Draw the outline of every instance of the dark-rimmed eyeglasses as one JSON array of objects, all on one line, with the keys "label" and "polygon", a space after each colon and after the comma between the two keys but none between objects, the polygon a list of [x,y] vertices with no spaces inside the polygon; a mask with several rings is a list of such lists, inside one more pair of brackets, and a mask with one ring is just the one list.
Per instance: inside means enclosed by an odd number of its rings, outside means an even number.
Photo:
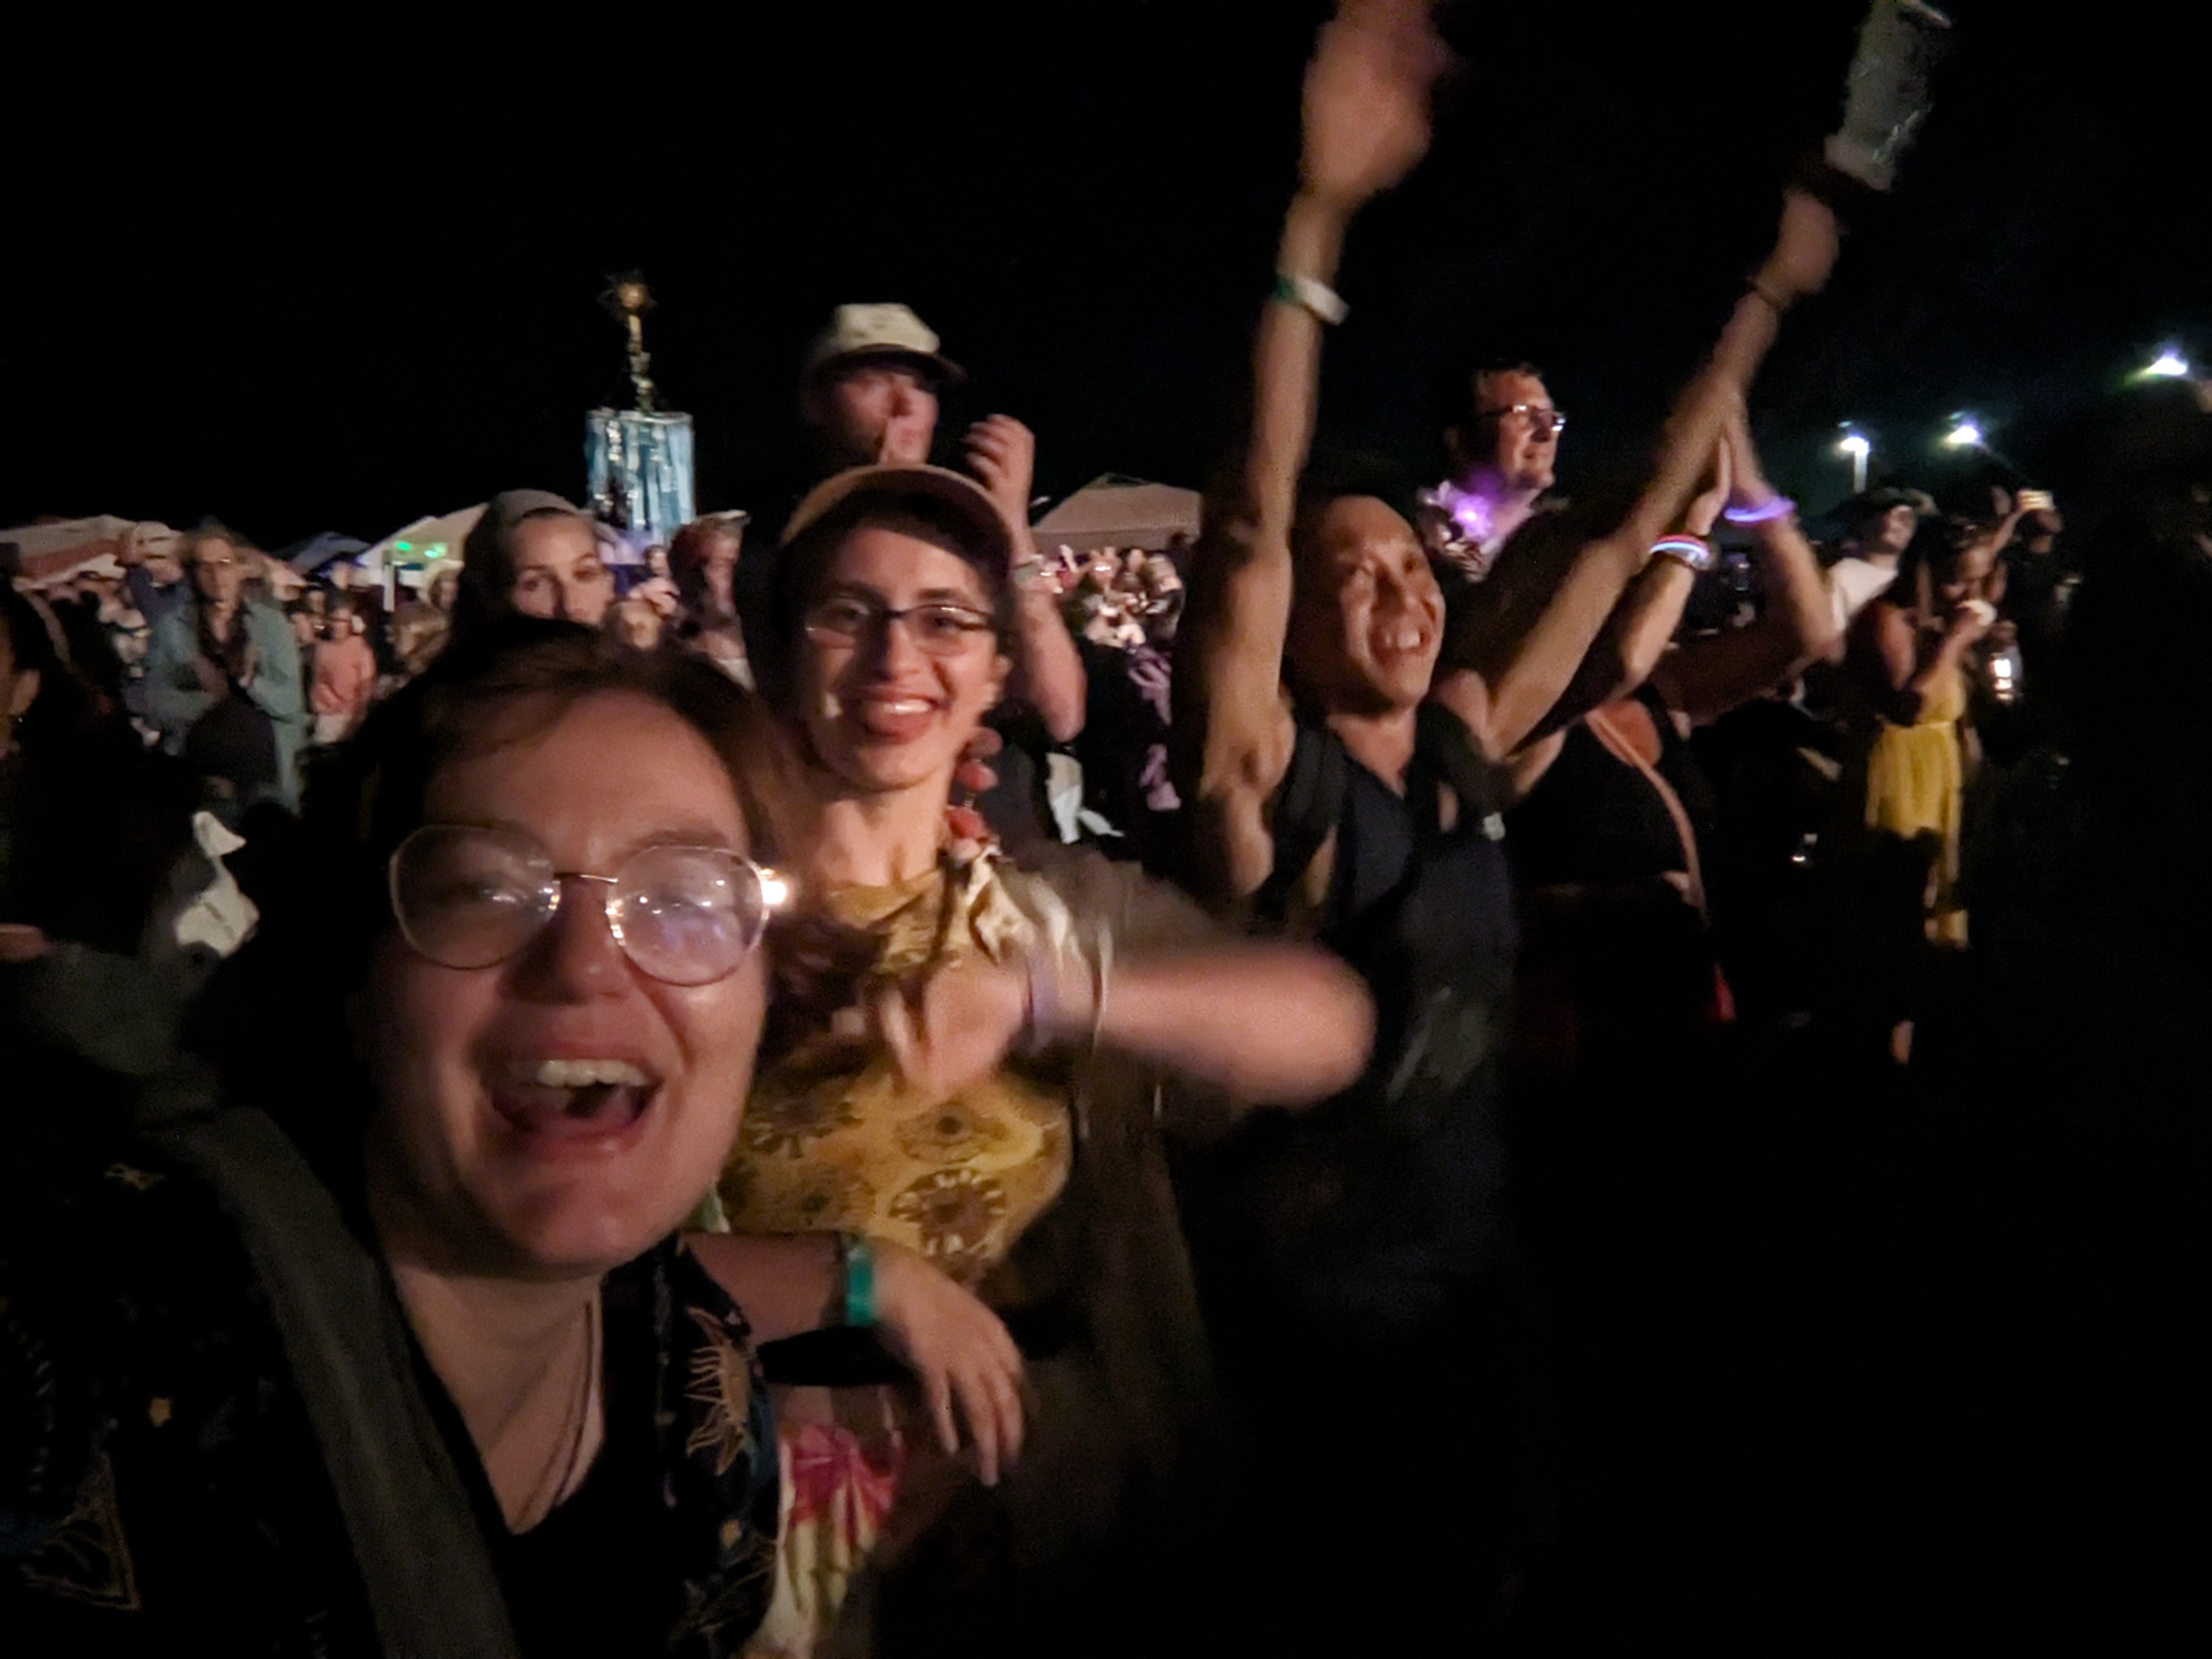
[{"label": "dark-rimmed eyeglasses", "polygon": [[781,878],[732,850],[706,846],[658,845],[635,852],[611,875],[556,870],[543,847],[520,832],[481,826],[434,824],[420,827],[403,841],[388,862],[388,884],[394,916],[408,945],[422,957],[444,967],[474,969],[504,963],[530,945],[557,915],[571,882],[596,886],[611,935],[631,963],[649,977],[677,986],[698,987],[727,977],[754,951],[785,890]]},{"label": "dark-rimmed eyeglasses", "polygon": [[1498,418],[1511,416],[1525,418],[1532,427],[1556,436],[1562,433],[1567,422],[1567,416],[1564,412],[1548,405],[1528,403],[1518,403],[1510,405],[1477,410],[1477,419]]},{"label": "dark-rimmed eyeglasses", "polygon": [[996,622],[989,613],[953,601],[930,601],[902,608],[891,608],[855,594],[837,594],[820,599],[807,610],[802,621],[807,635],[818,643],[848,646],[878,638],[893,624],[903,624],[917,648],[939,657],[960,655],[997,630]]}]

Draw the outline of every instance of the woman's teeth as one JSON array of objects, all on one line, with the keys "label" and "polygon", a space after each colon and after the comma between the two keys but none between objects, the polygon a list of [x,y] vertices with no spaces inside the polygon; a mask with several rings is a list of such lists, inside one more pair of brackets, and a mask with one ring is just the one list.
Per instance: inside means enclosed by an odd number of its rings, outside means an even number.
[{"label": "woman's teeth", "polygon": [[539,1064],[530,1079],[540,1086],[572,1089],[601,1085],[611,1085],[647,1088],[653,1079],[635,1065],[618,1060],[579,1059],[547,1059]]}]

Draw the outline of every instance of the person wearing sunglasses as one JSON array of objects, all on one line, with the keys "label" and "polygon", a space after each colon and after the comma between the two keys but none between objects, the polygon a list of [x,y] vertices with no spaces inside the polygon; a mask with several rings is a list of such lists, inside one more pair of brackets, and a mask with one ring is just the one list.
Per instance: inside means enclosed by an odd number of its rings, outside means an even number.
[{"label": "person wearing sunglasses", "polygon": [[[0,1367],[0,1623],[21,1651],[141,1651],[215,1633],[240,1650],[456,1654],[735,1653],[764,1611],[778,1526],[777,1450],[751,1343],[818,1326],[846,1307],[846,1276],[833,1236],[740,1242],[683,1231],[737,1133],[769,996],[763,939],[781,887],[756,861],[726,750],[744,695],[695,658],[638,655],[576,625],[514,618],[456,647],[374,714],[310,799],[313,893],[270,902],[261,937],[210,991],[197,1043],[227,1079],[226,1100],[210,1111],[180,1067],[158,1085],[48,1063],[37,1044],[10,1041],[10,1066],[36,1098],[67,1089],[68,1121],[25,1147],[33,1115],[9,1114],[0,1167],[0,1303],[12,1347],[36,1363]],[[915,1300],[950,1301],[938,1270],[887,1240],[871,1256],[870,1313],[888,1352],[907,1353]],[[128,1139],[87,1128],[108,1101],[138,1103]],[[957,1324],[958,1305],[920,1316],[934,1340]]]},{"label": "person wearing sunglasses", "polygon": [[777,772],[749,750],[762,822],[800,898],[783,965],[809,971],[780,984],[773,1027],[720,1198],[741,1235],[845,1234],[859,1249],[903,1249],[927,1260],[948,1296],[943,1329],[916,1334],[917,1387],[837,1366],[804,1343],[772,1357],[793,1504],[762,1651],[896,1650],[956,1631],[966,1652],[1154,1650],[1132,1620],[1171,1616],[1175,1596],[1128,1592],[1200,1568],[1204,1552],[1179,1549],[1207,1419],[1208,1367],[1161,1141],[1255,1101],[1295,1105],[1322,1097],[1358,1072],[1373,1017],[1365,996],[1342,965],[1310,947],[1229,942],[1182,896],[1088,850],[1002,858],[971,806],[954,804],[970,744],[1008,680],[1015,605],[1012,531],[986,491],[960,474],[921,465],[880,465],[838,474],[803,501],[786,532],[774,600],[782,650],[757,659],[786,745]]}]

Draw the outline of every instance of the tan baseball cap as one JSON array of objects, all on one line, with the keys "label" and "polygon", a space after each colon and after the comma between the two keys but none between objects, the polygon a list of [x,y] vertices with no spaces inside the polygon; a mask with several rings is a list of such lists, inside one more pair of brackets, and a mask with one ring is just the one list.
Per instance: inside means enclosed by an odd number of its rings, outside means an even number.
[{"label": "tan baseball cap", "polygon": [[971,536],[966,550],[1004,577],[1012,568],[1015,551],[1012,534],[1000,508],[981,485],[960,472],[929,465],[884,465],[848,469],[821,483],[803,499],[785,527],[780,544],[787,549],[836,511],[855,501],[880,501],[888,506],[919,499],[951,508],[957,523]]},{"label": "tan baseball cap", "polygon": [[942,382],[954,386],[965,381],[965,370],[940,353],[940,338],[908,307],[896,303],[842,304],[808,349],[802,374],[810,380],[830,365],[848,360],[867,358],[902,359],[919,363]]}]

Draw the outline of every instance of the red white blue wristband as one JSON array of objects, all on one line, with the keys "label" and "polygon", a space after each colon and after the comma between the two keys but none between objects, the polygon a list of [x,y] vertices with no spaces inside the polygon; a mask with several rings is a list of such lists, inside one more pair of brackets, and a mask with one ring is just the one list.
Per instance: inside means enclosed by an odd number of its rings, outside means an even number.
[{"label": "red white blue wristband", "polygon": [[1654,544],[1650,550],[1651,556],[1671,559],[1695,574],[1703,574],[1713,567],[1717,556],[1711,544],[1698,538],[1686,534],[1667,536]]}]

